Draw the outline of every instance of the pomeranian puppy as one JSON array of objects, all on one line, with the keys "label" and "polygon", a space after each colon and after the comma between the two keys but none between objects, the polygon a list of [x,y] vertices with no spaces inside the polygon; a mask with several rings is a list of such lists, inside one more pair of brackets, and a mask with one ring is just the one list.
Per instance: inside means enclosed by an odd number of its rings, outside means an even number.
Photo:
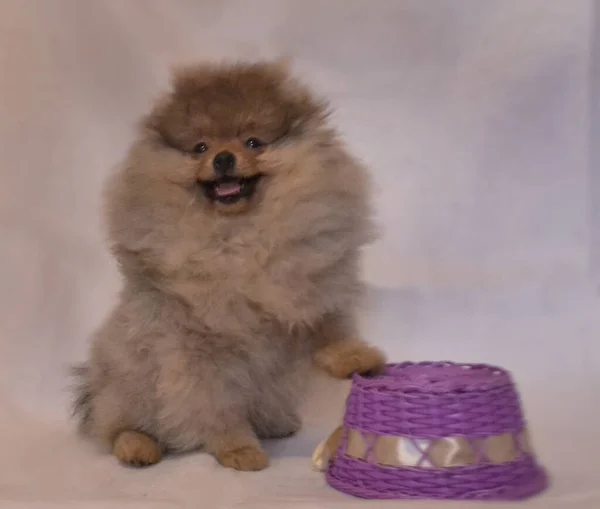
[{"label": "pomeranian puppy", "polygon": [[264,469],[270,461],[259,440],[290,436],[301,427],[296,405],[313,363],[335,378],[379,370],[385,361],[381,352],[361,341],[354,318],[361,289],[358,272],[361,247],[372,239],[373,226],[369,200],[369,181],[366,170],[346,149],[328,122],[328,107],[277,62],[197,65],[175,72],[171,90],[140,123],[139,135],[118,172],[111,178],[106,192],[108,235],[124,281],[119,301],[93,339],[89,361],[77,369],[78,385],[74,410],[83,433],[105,444],[123,464],[142,466],[158,463],[163,455],[203,448],[224,466],[247,471]]}]

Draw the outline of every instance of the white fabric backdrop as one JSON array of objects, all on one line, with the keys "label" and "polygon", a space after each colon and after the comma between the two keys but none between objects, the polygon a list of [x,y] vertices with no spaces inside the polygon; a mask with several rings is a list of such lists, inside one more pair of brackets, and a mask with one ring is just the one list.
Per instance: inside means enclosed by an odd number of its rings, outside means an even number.
[{"label": "white fabric backdrop", "polygon": [[1,0],[0,5],[0,439],[0,505],[4,508],[107,507],[316,508],[369,507],[373,503],[350,499],[326,487],[323,477],[308,470],[308,458],[315,444],[333,428],[341,412],[346,385],[316,380],[321,389],[306,402],[306,427],[299,437],[272,445],[274,467],[260,474],[240,475],[215,467],[211,459],[199,454],[173,459],[144,472],[123,469],[76,438],[66,416],[65,367],[85,355],[89,335],[106,313],[118,286],[115,268],[105,249],[99,222],[100,184],[131,141],[132,123],[165,84],[171,64],[204,58],[292,55],[297,71],[334,101],[339,125],[354,150],[371,165],[379,187],[375,198],[385,237],[368,251],[364,274],[374,288],[363,326],[368,339],[386,349],[392,359],[442,359],[495,362],[513,370],[520,385],[540,456],[553,475],[553,487],[545,496],[529,501],[529,507],[599,508],[600,436],[600,356],[598,296],[600,206],[599,125],[600,45],[593,37],[600,24],[594,0],[169,0]]}]

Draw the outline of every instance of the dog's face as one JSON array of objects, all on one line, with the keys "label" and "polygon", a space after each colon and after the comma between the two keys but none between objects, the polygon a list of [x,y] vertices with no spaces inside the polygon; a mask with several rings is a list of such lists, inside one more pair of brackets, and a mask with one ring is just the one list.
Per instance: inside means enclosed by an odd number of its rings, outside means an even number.
[{"label": "dog's face", "polygon": [[[213,320],[221,324],[237,313],[246,313],[243,322],[252,322],[253,312],[238,309],[237,293],[245,292],[246,298],[290,322],[309,322],[309,308],[317,314],[332,304],[323,301],[346,287],[348,296],[355,295],[354,273],[358,248],[372,239],[371,209],[368,202],[369,179],[364,167],[345,148],[334,129],[328,125],[326,104],[317,99],[278,64],[261,63],[216,66],[204,65],[178,72],[171,91],[142,122],[140,135],[107,188],[107,218],[110,240],[123,272],[130,278],[152,279],[157,286],[176,293],[195,306],[206,306]],[[221,298],[228,304],[220,307],[214,304]],[[328,281],[327,288],[319,286],[318,281]]]},{"label": "dog's face", "polygon": [[276,64],[240,64],[232,66],[201,66],[184,70],[176,74],[172,93],[161,102],[146,120],[146,126],[158,136],[158,142],[164,144],[164,149],[175,151],[181,156],[172,168],[165,168],[169,180],[191,188],[197,195],[197,203],[220,214],[237,214],[246,212],[259,203],[270,180],[282,172],[282,163],[273,155],[301,140],[305,140],[321,127],[326,114],[325,105],[311,97],[307,91],[291,80],[283,67]]}]

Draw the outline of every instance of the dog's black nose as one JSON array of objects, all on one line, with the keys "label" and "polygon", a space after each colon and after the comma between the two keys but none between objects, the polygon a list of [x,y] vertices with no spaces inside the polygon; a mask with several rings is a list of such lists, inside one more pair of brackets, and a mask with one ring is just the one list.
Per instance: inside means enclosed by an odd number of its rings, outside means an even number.
[{"label": "dog's black nose", "polygon": [[227,151],[218,153],[213,160],[213,167],[216,173],[220,175],[225,175],[231,173],[235,167],[236,161],[234,154]]}]

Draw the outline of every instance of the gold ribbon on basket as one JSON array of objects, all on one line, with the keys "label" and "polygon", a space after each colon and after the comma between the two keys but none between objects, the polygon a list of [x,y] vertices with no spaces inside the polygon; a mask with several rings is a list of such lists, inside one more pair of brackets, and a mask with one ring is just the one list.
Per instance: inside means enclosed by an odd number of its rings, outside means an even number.
[{"label": "gold ribbon on basket", "polygon": [[[349,428],[347,434],[345,454],[354,458],[373,462],[384,466],[432,468],[445,468],[474,465],[483,461],[495,464],[502,464],[516,460],[523,453],[529,454],[533,453],[527,429],[523,429],[519,434],[506,433],[483,438],[469,439],[461,437],[452,437],[432,439],[414,439],[397,436],[377,435],[370,433],[365,433]],[[341,425],[326,439],[317,446],[312,457],[312,466],[314,470],[325,471],[341,443],[345,430]],[[369,444],[373,445],[368,459]]]}]

